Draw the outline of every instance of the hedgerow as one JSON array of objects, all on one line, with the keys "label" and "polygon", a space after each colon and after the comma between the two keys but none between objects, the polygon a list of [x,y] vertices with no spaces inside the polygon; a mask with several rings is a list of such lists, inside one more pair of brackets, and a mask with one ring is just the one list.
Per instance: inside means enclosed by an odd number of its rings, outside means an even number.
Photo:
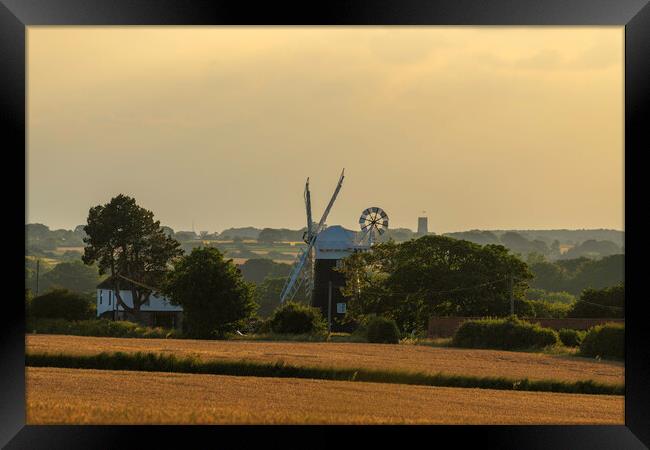
[{"label": "hedgerow", "polygon": [[549,328],[544,328],[537,324],[530,323],[519,319],[513,316],[503,319],[488,318],[483,319],[464,321],[456,332],[452,340],[452,345],[457,347],[501,349],[506,350],[541,348],[558,344],[559,337],[557,332]]}]

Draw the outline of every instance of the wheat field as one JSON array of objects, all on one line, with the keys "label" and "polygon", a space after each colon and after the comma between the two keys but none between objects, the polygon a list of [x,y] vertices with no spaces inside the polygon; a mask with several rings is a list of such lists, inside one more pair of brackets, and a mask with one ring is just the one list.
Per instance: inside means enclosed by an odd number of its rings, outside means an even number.
[{"label": "wheat field", "polygon": [[481,389],[428,387],[356,382],[186,374],[46,368],[26,368],[26,403],[28,424],[345,424],[624,424],[624,396],[611,396],[505,391]]},{"label": "wheat field", "polygon": [[26,348],[27,352],[79,354],[95,354],[103,352],[154,352],[179,356],[196,356],[203,360],[243,360],[261,362],[275,362],[280,361],[297,366],[378,369],[474,376],[485,377],[489,376],[538,380],[552,379],[566,381],[592,380],[603,383],[624,384],[624,366],[623,362],[599,361],[579,357],[505,351],[443,348],[412,345],[389,345],[360,343],[304,342],[214,341],[170,339],[111,338],[57,335],[31,335],[26,335]]}]

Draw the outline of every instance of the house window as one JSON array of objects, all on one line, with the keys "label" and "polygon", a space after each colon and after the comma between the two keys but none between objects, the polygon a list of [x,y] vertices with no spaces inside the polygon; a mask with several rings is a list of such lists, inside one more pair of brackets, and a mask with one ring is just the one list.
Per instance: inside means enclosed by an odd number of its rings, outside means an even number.
[{"label": "house window", "polygon": [[102,295],[102,291],[100,291],[99,294],[99,303],[102,304],[102,299],[103,301]]},{"label": "house window", "polygon": [[109,293],[108,304],[111,305],[112,297],[112,291],[109,291]]},{"label": "house window", "polygon": [[342,314],[346,313],[346,303],[337,303],[337,313]]}]

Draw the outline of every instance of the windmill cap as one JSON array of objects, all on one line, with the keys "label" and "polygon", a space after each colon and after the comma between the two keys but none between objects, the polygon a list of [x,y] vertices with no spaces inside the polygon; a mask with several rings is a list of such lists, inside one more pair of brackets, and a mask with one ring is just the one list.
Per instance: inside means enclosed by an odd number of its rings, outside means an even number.
[{"label": "windmill cap", "polygon": [[341,225],[335,225],[327,228],[318,234],[316,242],[316,246],[319,248],[336,249],[342,250],[352,248],[354,245],[355,232],[344,229]]}]

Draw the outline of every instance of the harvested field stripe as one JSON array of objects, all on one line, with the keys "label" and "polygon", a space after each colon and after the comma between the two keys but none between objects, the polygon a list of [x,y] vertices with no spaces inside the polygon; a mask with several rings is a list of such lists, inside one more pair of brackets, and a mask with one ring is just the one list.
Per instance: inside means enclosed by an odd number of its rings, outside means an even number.
[{"label": "harvested field stripe", "polygon": [[573,381],[513,379],[499,377],[483,377],[456,375],[419,373],[381,370],[292,366],[284,363],[269,363],[246,361],[202,361],[195,358],[178,358],[173,355],[165,355],[153,353],[125,353],[121,352],[86,355],[35,353],[26,353],[26,365],[34,367],[52,367],[86,369],[143,371],[263,377],[296,378],[349,381],[360,381],[381,383],[471,388],[589,394],[624,395],[623,385],[610,385],[591,381]]},{"label": "harvested field stripe", "polygon": [[[526,424],[605,425],[624,424],[624,396],[570,394],[473,389],[287,378],[242,377],[218,375],[26,367],[26,424],[76,425],[197,424],[221,425],[230,424],[430,424],[522,425]],[[120,387],[107,393],[107,385]]]},{"label": "harvested field stripe", "polygon": [[225,341],[208,340],[87,337],[80,336],[28,334],[26,338],[26,351],[32,353],[72,354],[89,355],[104,352],[150,352],[174,355],[179,358],[194,357],[204,361],[216,360],[247,361],[271,364],[282,361],[293,366],[351,368],[385,371],[420,372],[430,374],[443,373],[453,375],[481,377],[504,377],[513,379],[556,380],[571,382],[592,380],[596,382],[614,385],[624,385],[624,366],[623,362],[601,361],[579,357],[505,351],[444,348],[415,345],[400,345],[357,343],[319,342],[272,342],[229,340]]}]

